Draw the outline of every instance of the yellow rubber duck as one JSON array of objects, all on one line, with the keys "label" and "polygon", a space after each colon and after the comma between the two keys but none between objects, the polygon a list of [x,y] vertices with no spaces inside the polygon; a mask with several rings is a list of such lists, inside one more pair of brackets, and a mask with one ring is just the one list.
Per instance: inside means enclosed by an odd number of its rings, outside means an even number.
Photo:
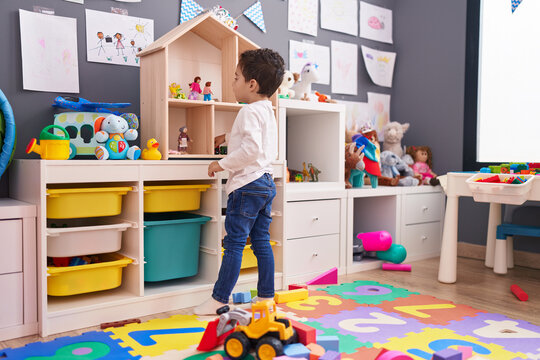
[{"label": "yellow rubber duck", "polygon": [[152,138],[147,141],[147,148],[143,149],[141,156],[142,160],[161,160],[162,156],[162,155],[158,150],[158,148],[159,144],[155,138]]}]

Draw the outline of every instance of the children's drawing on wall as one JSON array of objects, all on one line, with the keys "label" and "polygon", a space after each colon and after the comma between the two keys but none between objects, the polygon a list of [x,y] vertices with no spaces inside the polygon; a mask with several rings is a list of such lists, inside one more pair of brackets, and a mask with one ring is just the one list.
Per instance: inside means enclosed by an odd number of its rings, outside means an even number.
[{"label": "children's drawing on wall", "polygon": [[22,65],[23,81],[23,89],[28,90],[73,93],[79,93],[79,81],[77,47],[77,34],[76,19],[44,14],[19,9],[20,21]]},{"label": "children's drawing on wall", "polygon": [[321,28],[335,31],[357,36],[358,34],[358,4],[357,0],[320,0],[321,12]]},{"label": "children's drawing on wall", "polygon": [[373,5],[360,1],[360,37],[387,43],[393,43],[392,36],[392,10]]},{"label": "children's drawing on wall", "polygon": [[377,131],[378,141],[383,142],[384,140],[383,127],[390,122],[390,95],[368,92],[369,116],[373,125],[373,129]]},{"label": "children's drawing on wall", "polygon": [[363,46],[361,46],[362,50],[363,58],[367,71],[372,81],[377,85],[387,87],[391,87],[392,83],[394,67],[395,63],[396,53],[380,51]]},{"label": "children's drawing on wall", "polygon": [[288,0],[288,30],[291,31],[317,36],[318,20],[318,0]]},{"label": "children's drawing on wall", "polygon": [[330,85],[330,51],[329,47],[291,40],[289,42],[289,70],[294,73],[300,73],[306,63],[311,63],[316,64],[318,75],[318,79],[315,83]]},{"label": "children's drawing on wall", "polygon": [[345,105],[346,109],[345,113],[346,119],[345,125],[347,129],[351,129],[355,128],[359,132],[364,129],[372,129],[373,127],[372,120],[370,116],[369,105],[368,103],[359,102],[343,101],[339,100],[338,103]]},{"label": "children's drawing on wall", "polygon": [[154,41],[154,20],[148,19],[97,11],[86,9],[87,60],[90,62],[97,62],[121,65],[139,66],[139,58],[135,55]]},{"label": "children's drawing on wall", "polygon": [[357,84],[358,52],[358,48],[356,44],[336,41],[331,40],[332,79],[331,90],[332,93],[357,95]]}]

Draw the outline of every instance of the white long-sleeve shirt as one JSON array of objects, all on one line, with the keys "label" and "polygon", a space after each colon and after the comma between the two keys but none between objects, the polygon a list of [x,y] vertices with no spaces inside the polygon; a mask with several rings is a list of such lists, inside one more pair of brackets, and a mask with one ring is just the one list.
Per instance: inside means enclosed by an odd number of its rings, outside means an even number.
[{"label": "white long-sleeve shirt", "polygon": [[228,155],[219,161],[219,165],[224,169],[229,171],[229,177],[226,186],[227,195],[233,191],[259,178],[265,173],[273,174],[272,162],[277,158],[277,126],[271,102],[268,100],[262,100],[244,106],[239,112],[234,122],[230,135],[227,140],[228,145],[227,149]]}]

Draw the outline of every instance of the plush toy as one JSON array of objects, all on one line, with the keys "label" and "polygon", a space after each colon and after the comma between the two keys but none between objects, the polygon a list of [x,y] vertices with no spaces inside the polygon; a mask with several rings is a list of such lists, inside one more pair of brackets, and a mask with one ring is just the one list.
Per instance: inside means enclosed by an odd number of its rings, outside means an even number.
[{"label": "plush toy", "polygon": [[397,186],[400,178],[400,173],[396,166],[401,160],[397,155],[390,151],[384,151],[380,154],[381,164],[381,176],[378,177],[378,181],[379,185],[386,186]]},{"label": "plush toy", "polygon": [[432,156],[431,149],[427,146],[411,146],[407,148],[407,153],[414,159],[414,163],[412,166],[415,175],[421,175],[422,179],[422,184],[429,184],[435,186],[440,184],[436,174],[432,170]]},{"label": "plush toy", "polygon": [[[378,177],[381,176],[379,159],[377,156],[377,148],[375,144],[362,134],[356,134],[352,136],[352,140],[358,148],[363,148],[363,152],[365,155],[363,161],[365,165],[365,169],[362,171],[364,175],[367,175],[369,183],[370,183],[372,188],[376,188],[378,184]],[[353,187],[360,187],[364,186],[364,176],[361,177],[361,182],[356,186],[353,183]]]},{"label": "plush toy", "polygon": [[361,187],[363,183],[365,165],[363,159],[364,159],[364,155],[363,151],[364,147],[357,148],[355,143],[351,143],[346,145],[345,152],[345,180],[347,189],[354,187]]},{"label": "plush toy", "polygon": [[403,150],[401,145],[401,141],[405,132],[409,129],[409,123],[402,124],[395,122],[390,122],[383,127],[383,134],[384,138],[383,147],[383,151],[391,151],[399,157],[401,158],[403,155]]},{"label": "plush toy", "polygon": [[98,143],[106,143],[102,146],[97,146],[95,150],[96,157],[101,160],[114,159],[126,159],[137,160],[141,154],[141,149],[137,146],[130,147],[127,141],[135,140],[138,136],[137,127],[138,129],[138,118],[133,114],[123,114],[119,116],[111,114],[106,117],[98,117],[94,124],[95,138]]},{"label": "plush toy", "polygon": [[414,172],[410,165],[414,164],[413,163],[412,159],[409,154],[405,154],[401,159],[399,159],[395,166],[398,171],[400,175],[398,185],[401,186],[415,186],[420,185],[421,177],[415,176]]},{"label": "plush toy", "polygon": [[296,99],[306,100],[310,101],[311,91],[311,87],[312,83],[319,80],[319,76],[315,64],[308,62],[303,67],[300,74],[295,74],[295,82],[292,89],[295,92],[294,97]]},{"label": "plush toy", "polygon": [[284,74],[282,82],[278,89],[278,93],[280,98],[294,98],[295,92],[291,89],[294,84],[295,81],[294,76],[291,72],[287,70]]}]

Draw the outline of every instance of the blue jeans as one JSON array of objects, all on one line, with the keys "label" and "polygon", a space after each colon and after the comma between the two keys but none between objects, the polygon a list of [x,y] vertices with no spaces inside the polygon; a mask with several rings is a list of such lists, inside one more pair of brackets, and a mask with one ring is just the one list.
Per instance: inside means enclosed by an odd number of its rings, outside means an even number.
[{"label": "blue jeans", "polygon": [[228,196],[225,226],[227,234],[223,241],[224,253],[218,279],[214,287],[212,297],[219,302],[227,303],[239,276],[243,252],[248,235],[251,239],[251,247],[257,259],[258,267],[258,283],[257,288],[259,297],[270,298],[274,297],[274,258],[270,240],[269,226],[272,220],[271,215],[271,203],[277,192],[271,175],[265,174],[256,180],[234,191]]}]

